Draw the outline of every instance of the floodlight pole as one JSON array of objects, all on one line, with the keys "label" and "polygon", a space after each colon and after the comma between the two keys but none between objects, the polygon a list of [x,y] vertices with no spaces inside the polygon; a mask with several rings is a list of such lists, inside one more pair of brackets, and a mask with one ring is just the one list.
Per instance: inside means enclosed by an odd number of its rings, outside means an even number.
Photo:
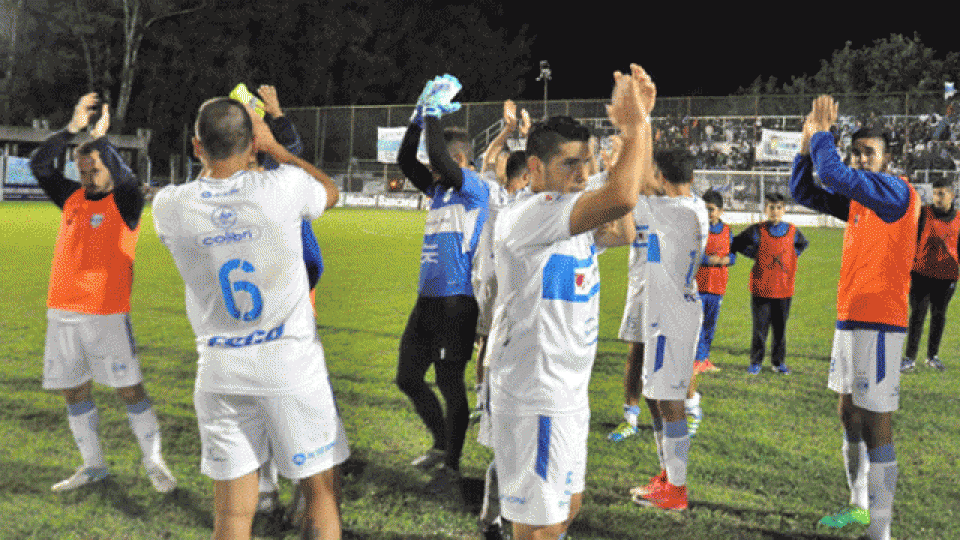
[{"label": "floodlight pole", "polygon": [[539,81],[543,81],[544,85],[543,110],[543,119],[547,118],[548,83],[552,76],[552,72],[547,61],[543,59],[540,63],[540,76],[535,80]]}]

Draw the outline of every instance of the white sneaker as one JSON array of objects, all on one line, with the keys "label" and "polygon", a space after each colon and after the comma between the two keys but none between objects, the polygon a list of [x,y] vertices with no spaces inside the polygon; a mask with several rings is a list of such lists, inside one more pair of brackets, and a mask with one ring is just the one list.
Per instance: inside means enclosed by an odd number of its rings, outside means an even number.
[{"label": "white sneaker", "polygon": [[141,462],[149,479],[155,490],[161,493],[168,493],[174,490],[177,485],[177,481],[170,471],[162,458],[157,462],[145,459]]},{"label": "white sneaker", "polygon": [[85,485],[101,481],[109,475],[109,469],[106,467],[99,468],[95,467],[86,467],[80,466],[71,477],[55,484],[51,488],[52,491],[59,492],[71,491]]}]

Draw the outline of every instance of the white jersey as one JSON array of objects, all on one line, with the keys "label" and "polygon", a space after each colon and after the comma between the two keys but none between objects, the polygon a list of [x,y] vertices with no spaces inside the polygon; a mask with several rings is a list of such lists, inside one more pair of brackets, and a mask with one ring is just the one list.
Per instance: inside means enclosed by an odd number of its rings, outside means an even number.
[{"label": "white jersey", "polygon": [[277,395],[316,383],[327,377],[322,348],[316,338],[315,318],[308,294],[307,275],[303,266],[301,220],[314,220],[324,212],[328,197],[322,185],[300,168],[282,164],[278,169],[263,172],[243,171],[222,180],[203,178],[191,183],[163,188],[152,203],[155,228],[172,255],[185,284],[186,311],[194,331],[199,355],[196,389],[205,391],[232,394]]},{"label": "white jersey", "polygon": [[553,415],[588,411],[588,386],[597,346],[600,279],[597,262],[594,232],[590,231],[574,236],[570,236],[570,215],[581,193],[536,193],[524,196],[500,211],[495,225],[494,244],[496,278],[499,285],[490,340],[490,367],[491,405],[493,412],[518,416],[538,414]]},{"label": "white jersey", "polygon": [[693,197],[640,196],[634,214],[636,222],[649,224],[646,249],[647,253],[646,273],[648,286],[646,301],[644,305],[644,322],[647,329],[646,336],[651,337],[657,334],[670,332],[671,313],[683,319],[684,308],[694,311],[692,304],[696,304],[696,312],[701,311],[697,288],[696,275],[707,240],[709,224],[706,208],[701,198]]}]

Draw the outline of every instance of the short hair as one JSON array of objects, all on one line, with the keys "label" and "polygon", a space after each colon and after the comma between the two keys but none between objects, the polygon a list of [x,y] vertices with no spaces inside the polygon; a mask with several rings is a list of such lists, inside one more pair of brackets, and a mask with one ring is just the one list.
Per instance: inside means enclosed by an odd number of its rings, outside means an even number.
[{"label": "short hair", "polygon": [[718,208],[723,209],[723,199],[722,195],[718,192],[713,190],[708,190],[701,197],[705,204],[712,204]]},{"label": "short hair", "polygon": [[689,151],[679,148],[656,151],[654,157],[654,161],[664,177],[669,184],[679,185],[692,183],[693,179],[693,173],[695,166],[695,157]]},{"label": "short hair", "polygon": [[591,134],[589,128],[568,116],[553,116],[543,122],[539,122],[533,125],[527,139],[526,150],[527,156],[534,156],[544,162],[548,161],[558,152],[561,145],[567,142],[588,142]]},{"label": "short hair", "polygon": [[939,177],[934,179],[931,183],[932,184],[932,188],[937,189],[953,189],[953,182],[947,179],[948,178]]},{"label": "short hair", "polygon": [[452,126],[444,129],[444,141],[448,152],[452,156],[457,153],[461,153],[469,159],[472,154],[472,145],[467,131],[460,127]]},{"label": "short hair", "polygon": [[527,153],[521,150],[519,150],[510,154],[506,164],[506,176],[509,180],[522,174],[527,168]]},{"label": "short hair", "polygon": [[195,125],[196,133],[207,155],[214,160],[223,160],[246,150],[253,141],[253,131],[252,120],[243,105],[233,99],[220,97],[209,100],[201,105]]},{"label": "short hair", "polygon": [[782,193],[778,192],[773,192],[771,191],[764,194],[764,199],[766,203],[780,203],[785,202],[786,198]]},{"label": "short hair", "polygon": [[75,154],[77,157],[84,156],[91,156],[93,152],[99,150],[93,145],[94,141],[87,141],[76,148]]},{"label": "short hair", "polygon": [[851,140],[851,146],[858,140],[863,139],[880,139],[883,143],[883,149],[885,154],[890,152],[891,138],[888,132],[877,127],[872,126],[868,126],[859,129],[853,133]]}]

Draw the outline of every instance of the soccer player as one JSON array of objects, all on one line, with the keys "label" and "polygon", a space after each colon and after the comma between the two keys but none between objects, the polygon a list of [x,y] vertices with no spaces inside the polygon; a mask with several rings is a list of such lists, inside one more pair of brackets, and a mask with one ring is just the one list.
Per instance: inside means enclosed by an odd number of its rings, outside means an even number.
[{"label": "soccer player", "polygon": [[[643,307],[645,300],[646,269],[649,225],[642,221],[642,216],[637,216],[635,207],[633,223],[635,236],[626,239],[630,245],[628,264],[628,285],[623,316],[618,334],[620,339],[630,344],[626,362],[624,366],[624,399],[623,410],[624,420],[607,437],[609,441],[618,442],[639,433],[638,420],[640,412],[641,384],[641,375],[644,353],[643,330]],[[608,164],[615,161],[621,141],[615,137],[612,141],[612,154],[604,154],[604,162]],[[652,195],[655,191],[649,186],[643,185],[644,195]]]},{"label": "soccer player", "polygon": [[[840,395],[838,410],[844,430],[842,453],[851,494],[849,507],[821,520],[822,525],[839,528],[851,523],[869,524],[867,535],[874,540],[889,540],[898,467],[892,433],[892,412],[898,409],[900,372],[895,360],[900,357],[907,325],[909,278],[916,248],[920,198],[907,180],[885,173],[890,157],[887,139],[883,133],[866,127],[852,134],[852,168],[843,165],[830,130],[837,120],[837,105],[829,95],[816,98],[804,124],[800,154],[795,158],[790,182],[791,194],[798,203],[848,222],[844,235],[838,293],[838,309],[828,386]],[[811,175],[815,168],[824,187],[817,186]]]},{"label": "soccer player", "polygon": [[[257,505],[257,470],[273,457],[281,475],[298,481],[306,499],[301,537],[340,538],[338,465],[350,455],[346,437],[337,411],[309,297],[307,273],[303,270],[301,226],[303,219],[313,220],[336,203],[339,193],[329,177],[311,164],[293,155],[275,140],[267,124],[247,107],[227,98],[214,98],[201,105],[195,127],[194,150],[208,173],[193,183],[161,189],[153,204],[155,228],[170,252],[185,283],[187,314],[195,333],[199,356],[194,398],[201,441],[201,472],[214,480],[216,512],[213,538],[248,538]],[[264,151],[280,164],[278,169],[262,172],[248,170],[258,151]]]},{"label": "soccer player", "polygon": [[[80,97],[67,128],[49,137],[30,159],[31,170],[48,197],[63,211],[53,259],[49,289],[43,389],[61,389],[68,409],[68,422],[84,464],[69,478],[52,486],[53,491],[68,491],[105,478],[109,473],[99,437],[99,413],[91,394],[91,380],[115,388],[126,405],[129,422],[143,453],[142,464],[155,490],[165,493],[176,488],[176,481],[162,458],[160,429],[155,411],[143,384],[129,317],[134,258],[144,200],[138,181],[105,136],[111,121],[107,104],[98,105],[98,94],[92,93]],[[82,144],[76,151],[80,183],[65,178],[55,165],[75,136],[89,125],[98,108],[101,116],[91,131],[92,141]]]},{"label": "soccer player", "polygon": [[[292,154],[299,157],[303,149],[303,145],[295,126],[284,114],[280,106],[276,88],[271,85],[262,85],[256,90],[262,101],[265,114],[264,119],[275,139]],[[303,260],[308,277],[308,284],[311,303],[315,311],[315,299],[316,287],[323,270],[323,262],[319,246],[310,220],[304,219],[301,224],[301,233],[303,245]],[[278,471],[272,459],[259,472],[259,485],[258,512],[268,513],[278,508]],[[256,163],[258,170],[276,170],[280,164],[265,152],[257,152]],[[294,508],[302,508],[298,495],[292,502]],[[295,517],[292,522],[300,522]]]},{"label": "soccer player", "polygon": [[786,375],[791,372],[785,362],[786,352],[786,326],[794,293],[798,258],[809,244],[806,238],[793,224],[783,221],[785,197],[780,193],[770,192],[765,194],[764,214],[766,221],[750,226],[734,238],[731,250],[755,259],[750,276],[751,308],[753,319],[753,334],[751,346],[749,374],[759,375],[764,355],[767,334],[772,324],[771,364],[775,372]]},{"label": "soccer player", "polygon": [[649,161],[650,135],[649,113],[655,101],[655,86],[640,66],[633,65],[631,75],[615,74],[615,86],[607,114],[625,139],[618,162],[609,170],[607,183],[595,191],[583,191],[587,178],[589,129],[568,117],[554,117],[533,126],[526,145],[532,193],[500,211],[495,224],[494,245],[498,289],[490,347],[491,424],[502,516],[512,522],[516,540],[561,538],[580,508],[584,491],[589,416],[588,385],[596,350],[599,326],[597,249],[618,240],[605,229],[596,229],[627,214],[636,202],[644,163]]},{"label": "soccer player", "polygon": [[[469,408],[464,381],[465,368],[472,355],[476,331],[478,310],[471,279],[473,259],[488,212],[490,188],[469,166],[470,142],[465,132],[456,128],[443,130],[439,117],[460,107],[450,100],[459,88],[459,82],[450,75],[428,82],[415,110],[398,154],[398,163],[405,176],[432,201],[426,222],[422,248],[418,297],[400,342],[396,383],[400,390],[410,398],[416,411],[432,435],[433,445],[427,453],[413,460],[412,465],[423,470],[437,469],[426,489],[432,493],[460,494],[460,459],[469,420]],[[416,159],[418,141],[425,127],[429,161],[438,177]],[[425,383],[425,374],[431,365],[435,367],[436,381],[446,405],[446,416],[433,390]],[[457,89],[437,97],[438,87]]]},{"label": "soccer player", "polygon": [[[493,230],[499,210],[514,202],[523,195],[528,194],[529,170],[527,166],[527,156],[525,151],[512,152],[506,163],[506,187],[498,196],[492,188],[488,219],[478,247],[473,270],[473,285],[478,305],[477,342],[479,346],[477,354],[476,371],[477,406],[471,416],[471,422],[482,421],[478,435],[478,443],[493,448],[490,432],[490,418],[488,413],[489,389],[487,373],[488,369],[487,354],[487,339],[491,330],[494,303],[497,292],[493,246]],[[495,463],[491,460],[485,476],[484,499],[479,520],[481,531],[487,540],[494,540],[502,537],[499,510],[499,499]]]},{"label": "soccer player", "polygon": [[692,195],[690,189],[693,179],[694,157],[685,150],[659,151],[654,156],[657,180],[662,186],[665,196],[641,197],[634,213],[642,217],[637,221],[649,223],[647,278],[650,285],[643,313],[645,349],[642,370],[642,391],[650,410],[661,471],[645,486],[639,486],[629,490],[633,500],[637,504],[671,510],[682,510],[688,508],[688,496],[686,484],[689,436],[685,405],[688,387],[693,376],[693,367],[703,314],[701,302],[697,293],[696,273],[705,249],[709,227],[706,207],[701,199]]},{"label": "soccer player", "polygon": [[923,207],[919,220],[918,252],[911,272],[909,329],[907,335],[906,353],[901,363],[901,371],[913,370],[928,307],[931,313],[931,319],[926,364],[942,372],[946,369],[938,355],[946,320],[947,308],[956,288],[960,264],[960,223],[954,203],[954,193],[950,181],[939,179],[933,183],[934,203]]}]

